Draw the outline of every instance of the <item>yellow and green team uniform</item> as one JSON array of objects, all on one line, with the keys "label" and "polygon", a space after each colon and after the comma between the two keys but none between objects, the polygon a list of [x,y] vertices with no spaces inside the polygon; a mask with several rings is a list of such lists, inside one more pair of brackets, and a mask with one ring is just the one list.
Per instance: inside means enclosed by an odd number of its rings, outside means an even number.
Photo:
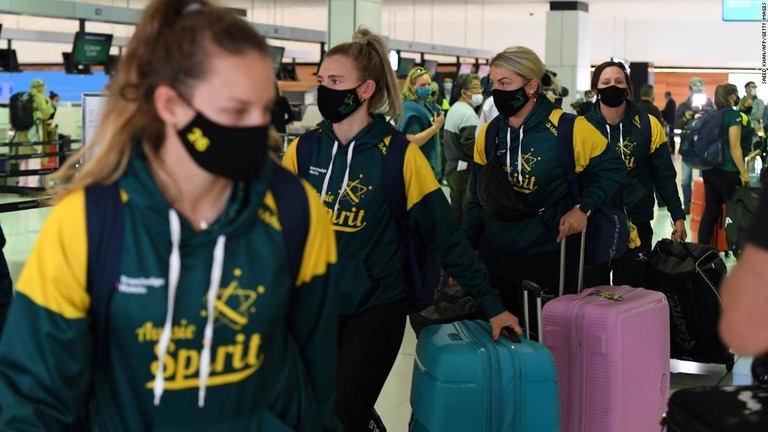
[{"label": "yellow and green team uniform", "polygon": [[[308,233],[297,279],[290,280],[280,220],[269,184],[273,172],[283,168],[268,160],[256,180],[235,183],[225,211],[206,231],[196,232],[185,220],[181,219],[179,251],[181,268],[173,311],[171,340],[164,358],[164,392],[158,406],[153,403],[153,383],[158,365],[158,345],[168,309],[169,256],[171,252],[169,206],[155,184],[144,157],[134,154],[118,183],[123,197],[125,214],[120,278],[109,307],[108,362],[93,362],[95,338],[89,317],[91,298],[85,284],[88,277],[88,251],[85,191],[73,190],[55,206],[45,223],[18,284],[18,288],[0,345],[0,430],[63,430],[87,409],[95,431],[232,431],[338,430],[340,426],[331,413],[336,365],[337,294],[328,277],[337,258],[334,238],[324,210],[305,183],[304,188],[309,204]],[[204,407],[198,407],[201,354],[214,246],[220,236],[226,237],[220,287],[216,294],[209,375]]]}]

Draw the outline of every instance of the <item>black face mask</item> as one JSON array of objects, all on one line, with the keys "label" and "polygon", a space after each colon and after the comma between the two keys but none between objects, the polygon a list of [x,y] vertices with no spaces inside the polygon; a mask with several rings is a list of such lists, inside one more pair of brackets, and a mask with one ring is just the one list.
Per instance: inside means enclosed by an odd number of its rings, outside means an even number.
[{"label": "black face mask", "polygon": [[501,115],[505,117],[512,117],[522,109],[530,98],[525,89],[526,84],[517,89],[511,90],[503,90],[495,89],[491,91],[494,99],[494,104]]},{"label": "black face mask", "polygon": [[213,174],[235,180],[246,180],[254,178],[258,175],[267,157],[268,149],[268,133],[269,125],[250,127],[233,127],[223,126],[212,121],[198,111],[190,123],[177,132],[186,150],[200,167]]},{"label": "black face mask", "polygon": [[318,108],[322,116],[333,123],[339,123],[348,117],[358,109],[362,103],[356,91],[361,84],[351,89],[340,90],[332,89],[322,85],[318,86],[318,101],[317,99]]},{"label": "black face mask", "polygon": [[598,94],[598,100],[603,104],[609,107],[614,108],[619,107],[626,100],[627,94],[627,89],[613,85],[608,87],[599,89],[597,90]]}]

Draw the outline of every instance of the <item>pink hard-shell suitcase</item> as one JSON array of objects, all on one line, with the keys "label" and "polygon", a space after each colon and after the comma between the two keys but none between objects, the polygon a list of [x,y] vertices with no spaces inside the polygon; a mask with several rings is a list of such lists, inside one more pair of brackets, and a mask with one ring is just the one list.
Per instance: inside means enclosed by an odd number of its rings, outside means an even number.
[{"label": "pink hard-shell suitcase", "polygon": [[[582,275],[580,271],[579,280],[579,294],[561,296],[546,303],[543,310],[542,326],[544,344],[551,352],[556,363],[560,400],[561,431],[566,432],[645,432],[659,430],[658,421],[665,411],[669,393],[670,365],[670,333],[668,305],[665,296],[659,292],[625,286],[602,286],[581,291]],[[562,241],[561,288],[562,294],[565,241]],[[583,270],[584,241],[582,236],[580,266]]]}]

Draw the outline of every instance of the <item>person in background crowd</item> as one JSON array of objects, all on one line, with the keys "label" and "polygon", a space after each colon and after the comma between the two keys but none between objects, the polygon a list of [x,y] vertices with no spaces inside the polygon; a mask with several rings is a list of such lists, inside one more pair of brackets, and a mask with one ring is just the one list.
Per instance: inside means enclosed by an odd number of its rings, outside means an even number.
[{"label": "person in background crowd", "polygon": [[[443,144],[443,136],[444,130],[442,127],[436,135],[435,146],[435,158],[434,165],[436,169],[434,173],[436,178],[443,184],[444,178],[443,176],[445,163]],[[432,93],[427,102],[427,105],[432,113],[442,113],[444,117],[446,112],[441,107],[438,100],[440,98],[439,87],[435,81],[432,81],[430,85]]]},{"label": "person in background crowd", "polygon": [[[685,218],[675,179],[676,173],[666,144],[667,140],[660,122],[657,118],[641,110],[639,106],[632,102],[632,85],[630,77],[622,63],[614,62],[604,62],[596,67],[591,80],[592,90],[598,97],[592,112],[585,115],[591,124],[608,139],[610,149],[620,155],[626,167],[627,175],[623,185],[622,196],[628,219],[636,228],[640,244],[631,244],[624,254],[608,263],[588,268],[585,274],[585,286],[612,285],[646,286],[646,270],[653,244],[653,230],[651,224],[654,214],[654,190],[658,191],[667,207],[674,225],[671,238],[677,242],[686,240]],[[650,139],[646,143],[639,116],[647,116],[650,131],[646,131]],[[644,84],[646,102],[652,95],[653,88],[648,89]]]},{"label": "person in background crowd", "polygon": [[52,120],[54,117],[60,102],[60,96],[56,93],[54,91],[50,91],[48,98],[49,101],[53,109],[53,111],[49,117],[48,116],[48,120]]},{"label": "person in background crowd", "polygon": [[655,99],[655,90],[652,84],[642,84],[640,91],[640,100],[638,101],[636,106],[643,112],[648,114],[656,118],[661,125],[663,119],[660,110],[654,105]]},{"label": "person in background crowd", "polygon": [[753,217],[751,226],[746,235],[747,243],[737,263],[722,283],[720,294],[722,299],[722,313],[719,324],[720,332],[724,343],[739,355],[754,356],[768,353],[768,283],[768,238],[768,232],[765,228],[765,223],[768,219],[768,193],[762,192],[760,199],[760,203]]},{"label": "person in background crowd", "polygon": [[450,191],[450,200],[457,222],[461,223],[463,219],[464,204],[470,171],[473,161],[473,155],[476,129],[478,125],[478,118],[474,111],[474,107],[481,105],[483,98],[479,78],[474,74],[463,74],[458,77],[456,84],[460,97],[458,101],[448,113],[446,117],[444,146],[446,155],[446,175]]},{"label": "person in background crowd", "polygon": [[[307,133],[316,135],[310,157],[299,159],[307,150],[302,143],[308,134],[296,140],[288,147],[283,163],[290,170],[303,176],[320,191],[319,199],[327,208],[327,216],[333,220],[339,248],[339,269],[346,279],[340,282],[341,322],[339,345],[339,377],[337,385],[335,411],[348,432],[366,431],[375,403],[397,356],[402,341],[406,319],[406,282],[403,269],[406,264],[405,239],[386,192],[386,176],[393,175],[405,179],[405,191],[394,191],[406,195],[409,226],[413,228],[435,254],[445,270],[473,296],[480,308],[490,320],[494,339],[498,338],[501,328],[509,326],[521,334],[518,319],[505,310],[497,293],[489,286],[487,274],[451,216],[451,210],[423,155],[415,145],[399,143],[394,145],[406,145],[402,172],[389,174],[382,171],[395,139],[404,138],[378,113],[385,111],[387,116],[396,117],[400,108],[397,80],[388,60],[388,49],[382,38],[365,29],[358,29],[351,42],[338,45],[328,51],[318,71],[318,105],[325,119],[316,130]],[[417,92],[429,86],[419,86],[423,74],[414,80]],[[299,163],[308,163],[309,167],[300,167]]]},{"label": "person in background crowd", "polygon": [[437,100],[437,104],[441,108],[443,112],[447,113],[456,100],[454,99],[453,92],[454,83],[452,77],[444,77],[442,84],[442,91],[439,96]]},{"label": "person in background crowd", "polygon": [[665,104],[664,108],[661,112],[662,118],[664,122],[665,129],[667,136],[671,154],[675,154],[674,129],[675,111],[677,106],[676,102],[672,96],[670,91],[665,91],[664,95],[665,99]]},{"label": "person in background crowd", "polygon": [[[476,247],[491,276],[491,284],[500,292],[506,308],[519,316],[522,312],[522,280],[531,280],[542,287],[546,299],[557,295],[560,272],[560,241],[585,229],[588,213],[602,206],[618,189],[626,176],[626,169],[617,152],[608,149],[607,140],[583,117],[575,118],[573,148],[577,173],[583,173],[593,179],[592,184],[584,190],[578,203],[571,199],[567,180],[561,168],[557,147],[557,124],[563,112],[541,93],[543,87],[559,89],[557,80],[548,75],[538,55],[528,48],[516,46],[508,48],[494,56],[490,63],[490,77],[493,87],[493,101],[500,114],[481,128],[474,150],[474,161],[468,189],[469,201],[465,208],[463,229],[471,244]],[[494,217],[480,201],[480,184],[477,180],[483,170],[497,169],[508,175],[510,188],[531,215],[510,220],[502,216]],[[492,146],[494,159],[486,159],[486,143]],[[486,133],[493,122],[499,128],[496,136]],[[505,191],[482,190],[483,195],[501,194]]]},{"label": "person in background crowd", "polygon": [[[29,94],[33,97],[33,115],[35,124],[29,129],[25,131],[17,131],[16,142],[40,142],[49,140],[47,127],[45,123],[55,111],[50,101],[45,95],[45,84],[40,78],[36,78],[31,81]],[[40,187],[40,175],[27,175],[19,178],[19,186],[28,187]],[[41,167],[41,159],[35,158],[33,159],[23,159],[19,165],[19,170],[39,170]],[[28,155],[42,152],[40,146],[23,146],[18,149],[19,155]]]},{"label": "person in background crowd", "polygon": [[275,93],[276,97],[271,110],[271,123],[279,134],[285,134],[287,125],[295,120],[295,115],[291,106],[287,98],[281,94],[279,87],[275,83]]},{"label": "person in background crowd", "polygon": [[705,170],[702,172],[705,188],[705,208],[701,220],[698,233],[698,239],[700,244],[710,244],[716,223],[722,216],[722,205],[730,201],[736,188],[742,185],[749,186],[749,176],[745,166],[741,144],[742,118],[740,112],[728,108],[738,106],[739,102],[738,90],[735,85],[727,83],[718,85],[715,91],[715,107],[723,110],[722,142],[723,160],[718,167]]},{"label": "person in background crowd", "polygon": [[571,104],[571,107],[577,115],[582,116],[591,111],[594,104],[590,99],[586,99],[584,92],[578,91],[574,96],[574,100]]},{"label": "person in background crowd", "polygon": [[[704,88],[703,81],[698,77],[692,77],[689,82],[690,96],[678,106],[675,117],[674,128],[683,130],[687,124],[697,113],[714,109],[714,105],[712,101],[704,92]],[[686,163],[682,162],[681,182],[682,186],[684,213],[687,215],[690,211],[691,198],[692,192],[693,168]]]},{"label": "person in background crowd", "polygon": [[753,107],[753,100],[745,97],[745,98],[740,99],[738,106],[740,114],[742,127],[740,140],[743,156],[748,159],[753,152],[753,145],[756,141],[756,133],[751,122],[749,115],[752,111]]},{"label": "person in background crowd", "polygon": [[[336,244],[327,216],[310,186],[286,171],[268,155],[268,132],[274,85],[270,48],[252,26],[228,10],[201,0],[156,0],[148,5],[132,36],[116,76],[112,77],[107,105],[92,144],[84,148],[54,175],[56,203],[21,274],[0,345],[0,430],[69,431],[77,419],[89,419],[79,430],[122,431],[196,430],[339,431],[341,426],[332,413],[337,353],[337,290],[328,276],[336,260]],[[102,219],[109,215],[105,200],[90,201],[99,190],[111,193],[123,216],[120,257],[113,276],[105,268],[89,268],[88,228],[92,209],[102,208]],[[112,295],[102,323],[109,326],[103,338],[96,337],[99,312],[88,309],[101,298],[97,293]],[[285,221],[302,222],[306,236],[293,243],[281,230]],[[289,203],[305,199],[301,214],[277,215],[277,202]],[[115,228],[112,218],[103,227]]]},{"label": "person in background crowd", "polygon": [[752,103],[752,108],[750,113],[748,113],[751,123],[755,126],[763,124],[763,119],[765,111],[765,102],[757,96],[757,86],[752,80],[745,85],[746,99],[749,99]]},{"label": "person in background crowd", "polygon": [[401,93],[403,102],[402,109],[404,109],[397,125],[397,130],[405,134],[409,141],[419,146],[432,168],[433,173],[437,173],[440,167],[439,162],[438,134],[445,121],[444,113],[431,111],[427,103],[432,95],[431,78],[427,69],[418,67],[411,70],[406,79]]}]

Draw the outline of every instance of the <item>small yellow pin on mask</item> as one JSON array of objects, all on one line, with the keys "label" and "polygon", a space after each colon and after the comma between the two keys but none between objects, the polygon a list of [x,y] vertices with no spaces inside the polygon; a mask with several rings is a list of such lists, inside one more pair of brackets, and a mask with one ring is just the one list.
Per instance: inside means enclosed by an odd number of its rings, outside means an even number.
[{"label": "small yellow pin on mask", "polygon": [[187,135],[188,140],[192,143],[197,151],[202,152],[206,151],[210,145],[210,141],[202,132],[200,128],[194,127]]}]

